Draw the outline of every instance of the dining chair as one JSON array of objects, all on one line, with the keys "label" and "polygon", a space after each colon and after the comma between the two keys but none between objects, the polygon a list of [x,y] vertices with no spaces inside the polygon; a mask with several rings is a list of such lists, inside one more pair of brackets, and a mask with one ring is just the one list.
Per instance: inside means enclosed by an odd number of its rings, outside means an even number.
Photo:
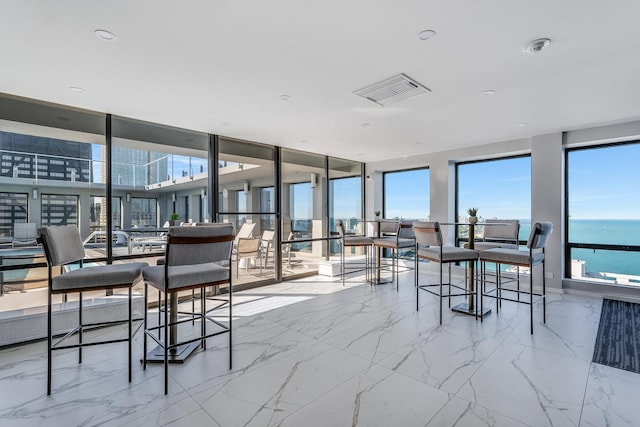
[{"label": "dining chair", "polygon": [[[517,249],[501,248],[488,249],[480,252],[479,256],[481,264],[481,275],[483,283],[480,301],[482,308],[484,296],[496,298],[496,311],[498,313],[502,299],[530,305],[530,333],[533,334],[533,315],[534,295],[543,304],[543,323],[546,323],[546,288],[545,265],[545,246],[553,230],[552,222],[536,222],[533,226],[527,244],[527,251]],[[510,265],[515,267],[517,271],[517,289],[504,288],[501,279],[502,274],[501,265]],[[484,279],[487,262],[496,264],[496,288],[485,290]],[[533,288],[534,280],[534,267],[542,265],[542,288],[541,293],[535,293]],[[528,268],[530,284],[528,291],[520,289],[520,268]],[[521,300],[519,296],[523,293],[529,296],[528,300]],[[510,297],[513,293],[517,294],[517,300]]]},{"label": "dining chair", "polygon": [[[93,266],[84,266],[85,251],[77,226],[46,226],[39,229],[39,241],[43,246],[47,264],[48,282],[47,337],[48,360],[47,369],[47,395],[51,395],[52,381],[52,351],[74,348],[78,348],[78,363],[82,363],[82,349],[88,346],[128,341],[128,381],[132,380],[132,341],[134,333],[133,328],[132,288],[141,278],[141,271],[149,264],[141,262]],[[89,323],[83,321],[83,292],[103,290],[112,290],[118,288],[128,288],[128,319]],[[53,312],[52,295],[78,292],[78,324],[57,341],[53,343]],[[128,322],[128,332],[126,338],[85,342],[82,336],[86,330]],[[68,267],[73,263],[79,268],[68,268],[63,274],[53,275],[54,266]],[[62,345],[65,340],[77,335],[77,343]],[[63,303],[65,309],[68,304]]]},{"label": "dining chair", "polygon": [[[416,298],[416,310],[419,310],[419,294],[422,290],[439,297],[439,320],[442,325],[442,313],[443,299],[447,298],[451,308],[451,298],[460,296],[473,297],[475,292],[467,288],[466,269],[465,270],[465,287],[451,283],[451,264],[458,262],[477,262],[478,254],[475,250],[444,245],[439,222],[433,222],[413,221],[413,228],[416,240],[415,247],[415,274]],[[419,280],[419,260],[425,260],[439,264],[439,282],[435,284],[428,284],[420,285]],[[443,283],[443,264],[448,264],[448,283]],[[447,293],[444,292],[444,286],[447,286]],[[475,312],[477,318],[477,305]]]},{"label": "dining chair", "polygon": [[270,254],[274,255],[274,242],[275,230],[264,230],[260,238],[260,256],[264,261],[263,265],[265,269],[268,264],[269,253]]},{"label": "dining chair", "polygon": [[238,239],[237,244],[235,257],[236,263],[236,277],[238,277],[241,260],[245,260],[245,271],[248,272],[249,264],[251,260],[257,260],[260,265],[260,273],[262,273],[262,263],[260,247],[261,243],[260,238],[242,238]]},{"label": "dining chair", "polygon": [[[379,237],[373,239],[373,245],[375,250],[388,249],[392,251],[392,264],[391,268],[392,276],[392,280],[396,280],[396,286],[398,291],[398,279],[399,273],[398,258],[400,250],[413,248],[415,244],[415,237],[412,224],[408,222],[385,220],[380,220],[378,232]],[[378,264],[375,268],[381,268]]]},{"label": "dining chair", "polygon": [[[343,221],[339,220],[336,222],[336,226],[340,239],[338,241],[341,247],[341,261],[340,259],[342,284],[345,286],[345,278],[346,274],[345,263],[345,253],[347,247],[359,247],[364,249],[365,255],[365,261],[364,265],[365,275],[365,280],[369,282],[370,276],[371,255],[373,239],[365,236],[348,235],[346,234]],[[354,271],[360,271],[358,268]]]},{"label": "dining chair", "polygon": [[[147,359],[147,338],[152,338],[163,350],[164,374],[164,394],[168,394],[168,364],[169,352],[173,353],[181,346],[199,341],[202,350],[206,350],[206,339],[225,333],[229,333],[229,370],[232,366],[232,292],[231,257],[232,244],[234,240],[232,224],[212,224],[208,226],[192,227],[170,227],[168,235],[165,256],[163,264],[144,268],[142,272],[145,284],[145,308],[147,302],[149,285],[159,291],[158,299],[162,301],[160,293],[164,294],[163,321],[156,326],[148,327],[148,310],[145,310],[144,323],[145,330],[143,367],[146,371]],[[177,307],[169,307],[170,298],[182,290],[200,289],[201,296],[200,312],[179,312],[182,318],[169,319],[169,311],[173,308],[173,313],[177,313]],[[170,341],[169,332],[177,334],[177,325],[194,320],[200,320],[200,331],[199,336],[180,340],[176,337]],[[213,286],[218,288],[223,285],[228,285],[228,298],[206,298],[205,292],[207,287]],[[222,309],[227,309],[228,326],[210,316],[210,311]],[[206,309],[206,302],[213,299],[219,304],[210,310]],[[207,322],[217,326],[216,332],[207,332]]]}]

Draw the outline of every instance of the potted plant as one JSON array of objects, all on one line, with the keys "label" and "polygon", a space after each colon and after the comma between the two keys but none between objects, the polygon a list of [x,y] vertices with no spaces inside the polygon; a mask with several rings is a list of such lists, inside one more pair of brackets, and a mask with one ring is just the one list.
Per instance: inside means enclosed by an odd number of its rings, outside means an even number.
[{"label": "potted plant", "polygon": [[380,219],[381,210],[380,212],[380,210],[376,210],[375,212],[374,210],[375,219]]},{"label": "potted plant", "polygon": [[170,216],[169,222],[171,226],[180,226],[180,218],[179,214],[174,212]]},{"label": "potted plant", "polygon": [[473,207],[466,210],[469,215],[469,223],[472,224],[476,224],[478,221],[477,215],[478,209],[479,208]]}]

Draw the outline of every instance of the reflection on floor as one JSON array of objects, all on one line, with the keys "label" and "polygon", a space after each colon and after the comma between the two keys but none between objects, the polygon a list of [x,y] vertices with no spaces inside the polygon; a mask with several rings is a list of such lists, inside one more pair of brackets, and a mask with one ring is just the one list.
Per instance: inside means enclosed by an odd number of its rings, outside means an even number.
[{"label": "reflection on floor", "polygon": [[[352,276],[344,289],[339,281],[317,278],[283,283],[236,293],[234,308],[234,369],[227,370],[227,336],[208,341],[207,351],[195,353],[186,364],[170,366],[169,396],[162,396],[162,366],[134,367],[133,383],[127,383],[125,345],[119,344],[86,349],[82,365],[76,364],[76,353],[58,354],[54,359],[53,395],[46,397],[46,353],[43,341],[0,350],[0,426],[46,425],[220,425],[292,426],[335,425],[461,426],[640,425],[640,413],[636,404],[640,375],[590,363],[601,310],[601,299],[572,295],[549,295],[547,325],[537,323],[533,337],[529,333],[528,307],[504,302],[499,314],[492,313],[481,323],[470,317],[446,311],[442,327],[438,322],[436,297],[422,294],[420,311],[416,312],[412,272],[402,273],[399,292],[391,284],[373,287]],[[137,334],[135,358],[141,357],[141,334]],[[122,332],[113,328],[99,332],[110,335]],[[536,322],[540,319],[541,307],[536,307]]]}]

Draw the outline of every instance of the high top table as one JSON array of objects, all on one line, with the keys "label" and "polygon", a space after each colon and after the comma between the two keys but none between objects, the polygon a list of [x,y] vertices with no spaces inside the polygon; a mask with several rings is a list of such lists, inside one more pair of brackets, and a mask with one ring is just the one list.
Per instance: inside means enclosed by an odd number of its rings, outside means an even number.
[{"label": "high top table", "polygon": [[[375,256],[376,266],[375,268],[376,272],[375,277],[371,279],[372,283],[377,285],[382,284],[393,283],[393,278],[389,279],[380,277],[381,263],[381,248],[376,246],[375,251]],[[376,219],[374,220],[365,220],[364,223],[371,223],[375,226],[373,231],[375,235],[374,238],[381,238],[380,227],[380,223],[383,222],[397,222],[397,221],[381,219]]]},{"label": "high top table", "polygon": [[[468,268],[468,288],[470,292],[466,303],[461,303],[451,308],[453,311],[464,314],[476,316],[476,311],[474,293],[476,290],[474,281],[475,267],[475,263],[468,263],[467,270]],[[475,245],[475,226],[478,225],[482,226],[503,225],[507,223],[478,223],[456,222],[442,222],[441,225],[451,225],[456,226],[465,225],[469,227],[468,231],[469,235],[468,240],[469,249],[473,250]],[[478,316],[482,317],[491,313],[491,308],[485,308]]]}]

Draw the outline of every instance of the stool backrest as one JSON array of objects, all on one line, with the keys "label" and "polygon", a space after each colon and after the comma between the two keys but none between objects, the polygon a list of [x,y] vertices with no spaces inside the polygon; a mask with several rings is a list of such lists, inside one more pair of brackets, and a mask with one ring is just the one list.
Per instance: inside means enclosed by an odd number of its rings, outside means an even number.
[{"label": "stool backrest", "polygon": [[550,222],[536,222],[533,226],[529,237],[527,245],[529,249],[533,250],[540,249],[544,248],[553,230],[553,224]]},{"label": "stool backrest", "polygon": [[229,261],[231,255],[232,245],[234,239],[233,230],[233,225],[229,223],[217,224],[219,223],[213,223],[208,226],[190,227],[170,227],[167,240],[166,261],[167,265],[189,265],[225,261]]},{"label": "stool backrest", "polygon": [[399,221],[387,220],[381,220],[379,223],[379,229],[380,235],[382,235],[387,234],[387,235],[391,234],[395,235],[398,234],[400,227],[400,223]]},{"label": "stool backrest", "polygon": [[409,221],[402,221],[401,223],[400,221],[400,226],[398,232],[398,237],[403,238],[409,239],[413,239],[415,238],[415,234],[413,230],[413,223]]},{"label": "stool backrest", "polygon": [[336,228],[340,236],[340,237],[344,237],[345,234],[344,225],[341,219],[336,222]]},{"label": "stool backrest", "polygon": [[484,221],[488,224],[496,224],[494,225],[489,225],[484,227],[484,241],[509,241],[517,244],[520,225],[519,220],[486,219],[488,220]]},{"label": "stool backrest", "polygon": [[78,228],[73,225],[68,225],[64,226],[47,226],[41,227],[38,231],[40,241],[43,245],[44,250],[47,262],[50,266],[62,265],[74,262],[81,261],[85,256],[84,248]]},{"label": "stool backrest", "polygon": [[418,245],[431,246],[442,246],[442,236],[440,226],[438,222],[413,221],[413,231],[415,235],[416,242]]}]

